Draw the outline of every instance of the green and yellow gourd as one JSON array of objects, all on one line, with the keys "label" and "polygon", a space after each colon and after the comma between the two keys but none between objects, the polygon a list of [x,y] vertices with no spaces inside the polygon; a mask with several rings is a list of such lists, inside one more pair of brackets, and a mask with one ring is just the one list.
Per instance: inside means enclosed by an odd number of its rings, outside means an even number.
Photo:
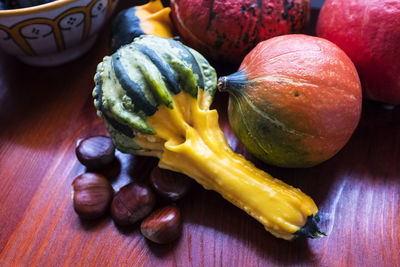
[{"label": "green and yellow gourd", "polygon": [[135,6],[121,11],[116,15],[112,22],[111,51],[114,52],[120,47],[133,41],[133,39],[141,35],[153,35],[161,37],[172,38],[174,37],[174,28],[170,16],[171,11],[169,7],[164,7],[162,1],[158,0],[151,0],[147,4],[139,6]]},{"label": "green and yellow gourd", "polygon": [[319,220],[317,207],[312,199],[299,190],[281,181],[258,169],[242,156],[233,152],[218,124],[218,111],[209,109],[216,88],[217,80],[215,71],[199,53],[171,39],[143,35],[135,39],[133,43],[124,46],[111,56],[107,56],[98,66],[95,78],[96,87],[93,92],[96,107],[100,116],[104,119],[107,128],[117,148],[124,152],[159,157],[159,167],[186,174],[208,189],[217,191],[226,199],[252,216],[264,225],[267,230],[277,237],[289,240],[298,237],[318,238],[322,235],[317,225]]}]

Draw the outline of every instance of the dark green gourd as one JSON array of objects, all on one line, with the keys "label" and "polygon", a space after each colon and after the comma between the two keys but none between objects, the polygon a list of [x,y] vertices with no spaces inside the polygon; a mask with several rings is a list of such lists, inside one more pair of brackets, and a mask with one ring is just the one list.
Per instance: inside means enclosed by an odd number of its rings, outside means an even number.
[{"label": "dark green gourd", "polygon": [[136,14],[136,7],[132,7],[127,9],[120,11],[113,20],[112,23],[111,47],[111,51],[114,52],[119,48],[124,45],[131,43],[133,39],[137,37],[146,34],[140,26],[140,21]]}]

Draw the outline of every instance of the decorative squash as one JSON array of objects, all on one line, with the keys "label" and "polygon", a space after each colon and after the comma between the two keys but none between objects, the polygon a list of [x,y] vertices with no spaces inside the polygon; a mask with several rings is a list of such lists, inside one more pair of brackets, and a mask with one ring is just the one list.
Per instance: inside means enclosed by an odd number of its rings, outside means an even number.
[{"label": "decorative squash", "polygon": [[117,14],[112,23],[111,51],[113,52],[123,45],[131,43],[135,37],[145,34],[171,38],[174,36],[174,29],[170,17],[170,7],[164,7],[160,0],[153,0],[144,5],[130,8],[121,11]]},{"label": "decorative squash", "polygon": [[216,87],[216,73],[206,60],[197,52],[174,40],[145,35],[135,39],[133,43],[122,47],[111,56],[105,57],[98,67],[95,77],[96,86],[94,90],[95,105],[104,121],[116,147],[125,152],[159,157],[159,167],[183,173],[195,180],[206,188],[219,192],[224,198],[245,211],[259,221],[275,236],[286,239],[304,236],[314,238],[322,236],[316,224],[319,220],[318,209],[312,199],[298,189],[294,188],[258,169],[240,155],[233,153],[218,125],[218,112],[209,109]]},{"label": "decorative squash", "polygon": [[259,42],[275,36],[291,33],[296,33],[303,29],[310,17],[310,0],[293,0],[289,1],[273,0],[244,0],[240,1],[234,0],[219,1],[197,0],[171,0],[171,12],[174,23],[185,44],[197,50],[211,59],[239,64],[247,53]]},{"label": "decorative squash", "polygon": [[236,135],[249,151],[262,160],[268,163],[285,167],[307,167],[315,165],[329,159],[345,145],[354,131],[360,118],[362,98],[360,81],[356,70],[352,62],[342,50],[332,43],[322,38],[293,34],[272,38],[258,44],[245,58],[240,66],[239,71],[226,77],[221,77],[219,81],[219,90],[229,92],[230,98],[228,110],[230,123]]}]

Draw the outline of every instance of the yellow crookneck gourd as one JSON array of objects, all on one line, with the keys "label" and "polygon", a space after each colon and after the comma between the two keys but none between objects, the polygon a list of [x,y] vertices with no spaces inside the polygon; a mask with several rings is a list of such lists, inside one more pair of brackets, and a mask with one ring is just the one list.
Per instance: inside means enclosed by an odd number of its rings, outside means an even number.
[{"label": "yellow crookneck gourd", "polygon": [[264,225],[267,230],[277,237],[289,240],[302,236],[316,238],[322,235],[317,225],[319,220],[318,209],[312,199],[299,190],[281,181],[258,169],[242,156],[233,152],[218,124],[218,111],[209,109],[217,84],[215,71],[199,53],[174,40],[152,36],[141,36],[132,43],[123,47],[111,56],[105,57],[98,67],[95,78],[96,86],[93,93],[96,106],[117,148],[124,152],[159,157],[159,167],[185,174],[200,183],[204,188],[217,191],[226,199],[252,216]]}]

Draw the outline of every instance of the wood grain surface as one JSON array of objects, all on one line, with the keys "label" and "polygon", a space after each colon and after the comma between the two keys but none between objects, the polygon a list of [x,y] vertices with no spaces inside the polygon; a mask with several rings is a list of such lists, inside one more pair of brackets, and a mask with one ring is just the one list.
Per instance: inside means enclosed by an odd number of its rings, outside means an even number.
[{"label": "wood grain surface", "polygon": [[[320,210],[322,218],[321,227],[329,236],[316,240],[301,240],[290,242],[274,238],[259,223],[212,191],[207,191],[197,184],[186,197],[177,202],[184,220],[183,232],[180,239],[170,245],[157,245],[147,241],[141,235],[137,225],[126,228],[116,227],[109,216],[94,222],[81,221],[73,210],[71,198],[71,184],[74,178],[86,170],[76,159],[74,149],[79,138],[106,133],[103,123],[96,115],[91,95],[96,64],[108,53],[109,31],[108,26],[93,49],[78,60],[60,67],[50,68],[38,68],[27,66],[4,54],[0,55],[0,266],[280,266],[284,265],[313,266],[400,266],[400,108],[388,109],[377,103],[364,101],[361,121],[350,141],[335,157],[315,167],[306,169],[284,169],[263,164],[251,157],[233,135],[226,118],[227,95],[217,93],[214,106],[220,112],[220,123],[232,147],[253,161],[256,165],[288,183],[300,188],[314,199]],[[106,175],[111,176],[115,190],[131,180],[145,180],[151,168],[157,163],[154,159],[138,157],[117,153],[118,159]],[[219,74],[233,70],[235,66],[218,67]],[[164,202],[160,200],[157,205],[162,206]]]}]

